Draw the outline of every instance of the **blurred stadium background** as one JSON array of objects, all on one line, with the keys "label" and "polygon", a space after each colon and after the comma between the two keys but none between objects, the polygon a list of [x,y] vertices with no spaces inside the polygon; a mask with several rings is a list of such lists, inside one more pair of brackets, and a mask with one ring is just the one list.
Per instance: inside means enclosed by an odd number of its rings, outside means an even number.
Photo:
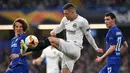
[{"label": "blurred stadium background", "polygon": [[[117,25],[122,31],[129,45],[130,45],[130,0],[0,0],[0,73],[3,73],[6,69],[10,61],[9,57],[10,53],[9,47],[10,45],[10,40],[14,37],[14,33],[12,29],[12,24],[15,19],[19,17],[23,17],[24,18],[29,22],[30,26],[30,28],[27,34],[32,34],[36,35],[41,41],[44,38],[49,36],[49,31],[52,30],[55,26],[55,25],[59,24],[61,19],[63,16],[62,10],[62,6],[66,3],[70,2],[75,4],[77,9],[77,12],[82,16],[86,18],[89,22],[92,29],[92,34],[95,39],[98,46],[105,49],[105,36],[108,30],[109,29],[104,28],[104,16],[105,12],[109,12],[110,11],[116,14],[117,16],[117,20],[118,24]],[[92,47],[88,42],[88,41],[84,39],[84,44],[83,42],[84,48],[82,51],[82,55],[78,61],[76,63],[73,73],[98,73],[99,71],[105,63],[97,64],[94,61],[97,55],[101,55],[100,54],[96,54],[95,50]],[[37,52],[32,55],[28,56],[28,61],[30,69],[29,73],[45,73],[45,64],[44,64],[40,66],[35,66],[31,64],[32,59],[39,57],[41,52]],[[124,54],[120,57],[122,57],[122,60],[121,73],[129,73],[130,71],[130,50],[128,50],[128,54]],[[64,38],[65,34],[63,33],[66,31],[62,31],[58,36]],[[39,28],[39,26],[44,26],[41,28]],[[97,28],[98,25],[98,30]]]}]

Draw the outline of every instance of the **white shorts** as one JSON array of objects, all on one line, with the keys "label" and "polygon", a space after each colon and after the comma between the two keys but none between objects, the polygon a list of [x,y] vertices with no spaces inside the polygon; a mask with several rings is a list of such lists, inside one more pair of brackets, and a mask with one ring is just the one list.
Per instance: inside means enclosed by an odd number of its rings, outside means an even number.
[{"label": "white shorts", "polygon": [[67,68],[71,71],[69,72],[72,72],[74,65],[74,64],[79,58],[81,54],[81,48],[78,46],[73,42],[68,42],[61,39],[60,38],[59,50],[64,53],[62,61],[62,68]]},{"label": "white shorts", "polygon": [[57,68],[53,68],[51,69],[47,69],[47,73],[60,73],[60,70]]}]

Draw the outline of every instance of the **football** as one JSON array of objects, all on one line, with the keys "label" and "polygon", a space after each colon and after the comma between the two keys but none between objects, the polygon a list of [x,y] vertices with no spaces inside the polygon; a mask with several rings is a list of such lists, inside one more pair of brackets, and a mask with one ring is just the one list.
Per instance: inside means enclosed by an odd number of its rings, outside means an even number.
[{"label": "football", "polygon": [[28,35],[25,39],[25,44],[29,47],[36,47],[38,44],[38,38],[36,36],[32,35]]}]

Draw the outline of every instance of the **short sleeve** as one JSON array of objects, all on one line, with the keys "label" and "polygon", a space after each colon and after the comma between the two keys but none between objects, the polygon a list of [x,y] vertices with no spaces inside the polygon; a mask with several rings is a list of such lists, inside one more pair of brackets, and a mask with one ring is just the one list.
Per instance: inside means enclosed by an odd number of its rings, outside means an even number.
[{"label": "short sleeve", "polygon": [[25,42],[25,40],[27,36],[28,35],[23,34],[22,33],[21,40],[24,40]]},{"label": "short sleeve", "polygon": [[126,41],[123,35],[122,36],[122,42]]},{"label": "short sleeve", "polygon": [[117,43],[116,38],[113,37],[115,36],[113,36],[109,37],[110,46],[111,45],[116,45]]},{"label": "short sleeve", "polygon": [[114,30],[110,30],[107,35],[108,35],[107,38],[108,43],[111,45],[116,45],[117,44],[117,40],[116,31]]}]

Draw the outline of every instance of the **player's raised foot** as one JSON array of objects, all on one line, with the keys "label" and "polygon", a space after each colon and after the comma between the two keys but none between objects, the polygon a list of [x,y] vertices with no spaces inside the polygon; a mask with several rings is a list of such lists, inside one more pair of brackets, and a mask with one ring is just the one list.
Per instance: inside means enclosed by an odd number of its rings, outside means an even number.
[{"label": "player's raised foot", "polygon": [[25,40],[21,40],[20,45],[21,46],[20,53],[23,54],[26,52],[28,47],[26,45],[24,41]]}]

